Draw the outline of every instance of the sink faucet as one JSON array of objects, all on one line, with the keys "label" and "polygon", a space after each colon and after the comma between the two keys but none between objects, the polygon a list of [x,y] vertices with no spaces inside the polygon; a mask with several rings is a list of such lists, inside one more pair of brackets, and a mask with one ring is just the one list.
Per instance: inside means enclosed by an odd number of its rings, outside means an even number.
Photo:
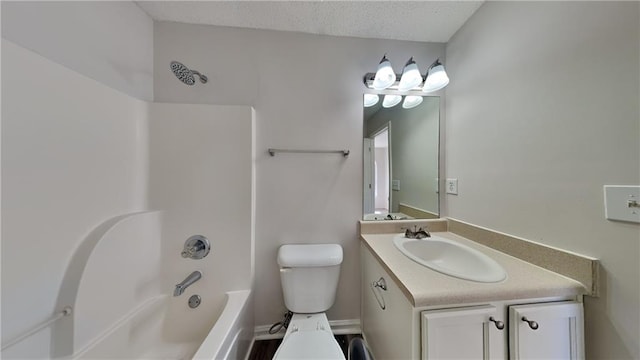
[{"label": "sink faucet", "polygon": [[424,230],[421,226],[419,230],[415,224],[413,232],[410,228],[406,228],[405,235],[406,238],[418,239],[422,239],[431,236],[429,232],[427,230],[425,226]]},{"label": "sink faucet", "polygon": [[199,271],[194,271],[184,280],[180,283],[176,285],[174,291],[173,296],[178,296],[182,295],[186,288],[188,287],[197,281],[202,278],[202,273]]}]

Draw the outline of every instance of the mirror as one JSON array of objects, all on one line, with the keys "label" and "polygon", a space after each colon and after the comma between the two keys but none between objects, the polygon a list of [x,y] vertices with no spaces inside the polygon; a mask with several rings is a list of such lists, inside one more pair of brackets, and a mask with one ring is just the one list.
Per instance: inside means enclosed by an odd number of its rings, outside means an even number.
[{"label": "mirror", "polygon": [[390,220],[439,218],[439,190],[438,186],[439,148],[439,119],[440,99],[436,96],[424,96],[422,102],[414,108],[406,109],[402,106],[404,100],[389,109],[382,106],[384,95],[380,95],[380,99],[374,106],[364,107],[364,147],[363,220]]}]

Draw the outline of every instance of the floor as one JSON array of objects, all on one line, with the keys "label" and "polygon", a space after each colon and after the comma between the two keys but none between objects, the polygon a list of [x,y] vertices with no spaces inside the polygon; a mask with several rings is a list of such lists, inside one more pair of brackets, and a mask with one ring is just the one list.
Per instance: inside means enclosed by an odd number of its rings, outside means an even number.
[{"label": "floor", "polygon": [[[255,341],[250,354],[247,360],[268,360],[272,359],[275,354],[278,347],[282,341],[282,339],[274,339],[272,340],[261,340]],[[362,336],[359,334],[350,334],[346,335],[334,335],[343,352],[347,359],[347,355],[348,345],[351,339]]]}]

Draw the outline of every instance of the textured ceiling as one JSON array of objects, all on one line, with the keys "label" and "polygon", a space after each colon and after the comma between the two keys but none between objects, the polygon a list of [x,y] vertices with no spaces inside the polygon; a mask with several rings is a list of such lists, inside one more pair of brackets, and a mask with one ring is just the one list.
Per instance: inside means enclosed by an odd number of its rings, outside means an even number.
[{"label": "textured ceiling", "polygon": [[154,20],[260,29],[291,31],[325,35],[432,42],[447,42],[450,38],[480,6],[484,1],[137,1],[138,5],[151,16]]}]

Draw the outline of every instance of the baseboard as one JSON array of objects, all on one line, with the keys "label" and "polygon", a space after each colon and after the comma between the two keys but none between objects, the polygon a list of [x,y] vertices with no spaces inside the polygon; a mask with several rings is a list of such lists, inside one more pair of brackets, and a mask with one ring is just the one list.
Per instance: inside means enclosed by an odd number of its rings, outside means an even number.
[{"label": "baseboard", "polygon": [[339,320],[329,321],[332,331],[336,335],[357,334],[361,334],[361,326],[360,319],[348,319],[346,320]]},{"label": "baseboard", "polygon": [[[356,334],[360,334],[361,332],[360,319],[348,319],[346,320],[335,320],[329,321],[332,331],[335,335]],[[272,325],[259,325],[254,328],[254,341],[258,340],[262,340],[279,339],[283,338],[285,333],[285,328],[274,334],[270,334],[268,332]]]}]

